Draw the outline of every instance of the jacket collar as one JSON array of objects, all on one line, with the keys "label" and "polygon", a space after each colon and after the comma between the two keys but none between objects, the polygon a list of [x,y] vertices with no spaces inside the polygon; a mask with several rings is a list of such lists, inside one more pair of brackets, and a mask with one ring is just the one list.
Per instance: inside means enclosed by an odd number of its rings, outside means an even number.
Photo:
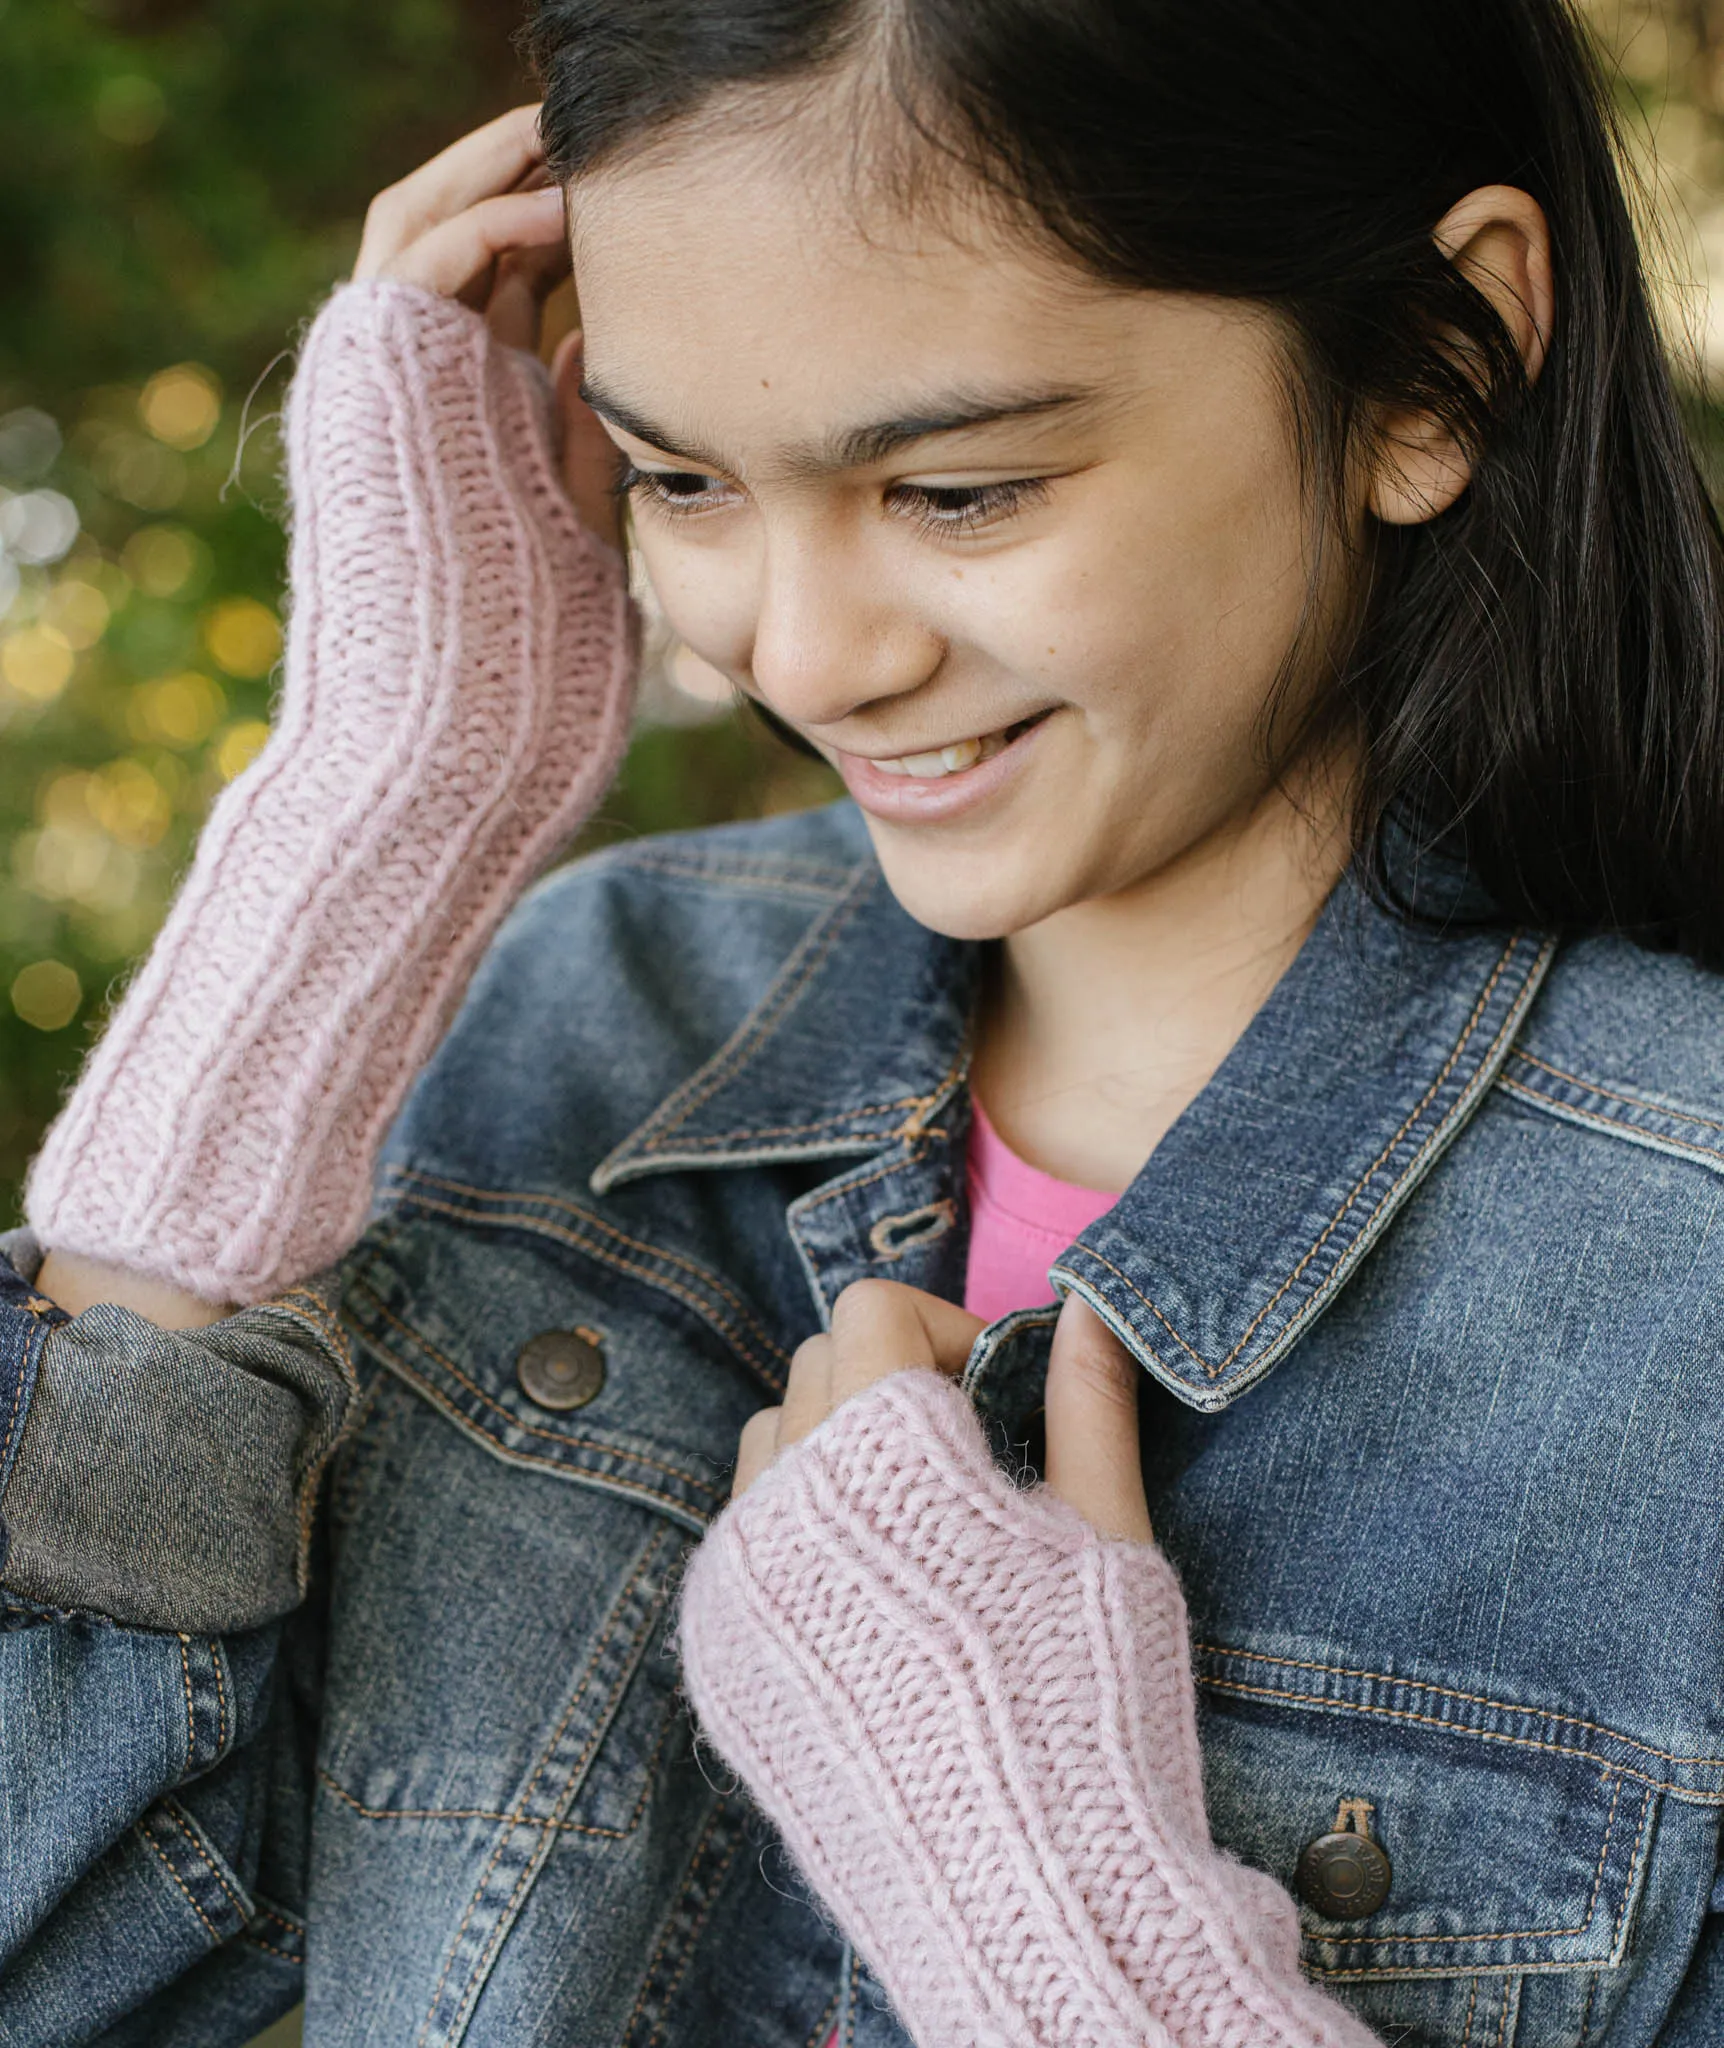
[{"label": "jacket collar", "polygon": [[[1218,1410],[1274,1367],[1334,1299],[1416,1186],[1471,1117],[1497,1074],[1554,953],[1553,943],[1525,933],[1479,932],[1444,937],[1405,928],[1349,880],[1338,887],[1294,962],[1216,1073],[1111,1212],[1083,1234],[1052,1270],[1057,1289],[1084,1295],[1152,1374],[1194,1408]],[[869,859],[842,900],[815,924],[738,1032],[609,1155],[592,1177],[597,1192],[655,1172],[913,1152],[936,1116],[963,1097],[980,950],[927,932],[900,909]]]}]

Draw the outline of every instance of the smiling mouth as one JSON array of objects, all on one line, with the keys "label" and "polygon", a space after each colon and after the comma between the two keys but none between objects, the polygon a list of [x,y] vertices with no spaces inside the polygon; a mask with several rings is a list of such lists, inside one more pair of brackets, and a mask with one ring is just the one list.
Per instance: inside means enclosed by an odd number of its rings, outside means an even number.
[{"label": "smiling mouth", "polygon": [[935,749],[902,756],[870,759],[868,766],[883,774],[925,780],[935,780],[960,773],[996,756],[1050,715],[1051,707],[1007,727],[976,738],[969,738]]}]

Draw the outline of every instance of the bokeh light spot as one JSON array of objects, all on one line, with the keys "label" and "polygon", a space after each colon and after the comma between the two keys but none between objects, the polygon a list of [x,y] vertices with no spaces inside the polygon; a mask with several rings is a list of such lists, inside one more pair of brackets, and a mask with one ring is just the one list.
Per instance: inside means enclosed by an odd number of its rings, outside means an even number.
[{"label": "bokeh light spot", "polygon": [[149,849],[162,841],[172,820],[172,806],[160,782],[142,762],[122,757],[90,775],[86,799],[92,816],[110,835],[126,846]]},{"label": "bokeh light spot", "polygon": [[0,472],[25,480],[34,480],[47,472],[59,455],[62,444],[61,430],[51,415],[37,407],[21,407],[0,415]]},{"label": "bokeh light spot", "polygon": [[207,442],[219,422],[221,410],[221,387],[213,372],[196,363],[185,363],[160,371],[143,386],[138,403],[139,414],[146,428],[160,441],[179,451],[191,451]]},{"label": "bokeh light spot", "polygon": [[134,688],[127,709],[127,726],[135,740],[188,747],[205,741],[226,714],[226,697],[218,682],[199,671],[188,670],[144,682]]},{"label": "bokeh light spot", "polygon": [[120,565],[138,589],[153,598],[173,598],[206,575],[209,565],[209,549],[199,538],[181,526],[151,525],[137,529],[128,539],[121,552]]},{"label": "bokeh light spot", "polygon": [[106,632],[111,616],[110,604],[103,592],[92,584],[76,578],[63,578],[48,594],[42,606],[39,622],[58,633],[75,652],[95,646]]},{"label": "bokeh light spot", "polygon": [[130,148],[148,143],[158,134],[167,116],[167,102],[160,88],[153,80],[138,74],[123,74],[104,80],[97,90],[92,111],[95,127],[107,139]]},{"label": "bokeh light spot", "polygon": [[69,681],[75,666],[75,655],[64,635],[48,626],[32,625],[11,633],[0,644],[0,675],[15,694],[33,703],[46,703],[58,696]]},{"label": "bokeh light spot", "polygon": [[204,642],[216,663],[230,675],[251,680],[266,675],[281,651],[281,629],[275,613],[257,600],[240,597],[225,600],[210,609],[203,619]]},{"label": "bokeh light spot", "polygon": [[260,719],[237,722],[222,735],[214,750],[215,766],[225,781],[231,781],[243,772],[260,754],[269,737],[270,727]]},{"label": "bokeh light spot", "polygon": [[25,1023],[45,1032],[59,1031],[72,1021],[81,1006],[83,994],[80,978],[72,967],[58,960],[46,959],[27,964],[14,978],[10,992],[14,1011]]},{"label": "bokeh light spot", "polygon": [[79,516],[73,501],[61,493],[49,490],[36,490],[14,495],[0,490],[0,545],[20,561],[40,566],[60,560],[71,548],[79,533]]}]

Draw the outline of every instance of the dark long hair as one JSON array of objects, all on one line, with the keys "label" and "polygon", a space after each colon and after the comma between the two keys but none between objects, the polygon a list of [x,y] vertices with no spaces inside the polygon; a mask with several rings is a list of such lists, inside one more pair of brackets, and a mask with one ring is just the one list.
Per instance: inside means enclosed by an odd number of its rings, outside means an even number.
[{"label": "dark long hair", "polygon": [[[1471,484],[1452,508],[1426,525],[1376,529],[1359,617],[1319,698],[1316,725],[1344,723],[1360,741],[1356,856],[1380,896],[1419,916],[1425,851],[1457,857],[1500,915],[1568,933],[1611,930],[1724,967],[1724,546],[1694,461],[1654,321],[1619,170],[1612,114],[1590,45],[1564,0],[538,0],[524,36],[544,89],[543,131],[553,169],[571,178],[660,139],[727,93],[873,65],[911,132],[987,182],[1095,274],[1129,287],[1221,294],[1274,308],[1294,340],[1306,443],[1331,481],[1381,407],[1417,405],[1442,417],[1475,457]],[[1432,227],[1467,191],[1493,182],[1521,186],[1545,208],[1553,239],[1559,310],[1549,359],[1532,389],[1497,314],[1435,248]]]}]

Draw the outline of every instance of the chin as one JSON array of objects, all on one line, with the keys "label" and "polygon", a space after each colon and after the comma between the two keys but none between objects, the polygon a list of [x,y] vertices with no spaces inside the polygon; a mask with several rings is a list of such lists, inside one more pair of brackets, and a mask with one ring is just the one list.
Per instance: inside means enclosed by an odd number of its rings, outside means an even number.
[{"label": "chin", "polygon": [[1021,873],[1010,859],[942,858],[922,847],[883,843],[889,835],[875,833],[875,844],[885,879],[900,907],[918,923],[950,939],[975,942],[1007,938],[1047,917],[1065,905],[1066,897],[1051,885],[1049,876]]}]

